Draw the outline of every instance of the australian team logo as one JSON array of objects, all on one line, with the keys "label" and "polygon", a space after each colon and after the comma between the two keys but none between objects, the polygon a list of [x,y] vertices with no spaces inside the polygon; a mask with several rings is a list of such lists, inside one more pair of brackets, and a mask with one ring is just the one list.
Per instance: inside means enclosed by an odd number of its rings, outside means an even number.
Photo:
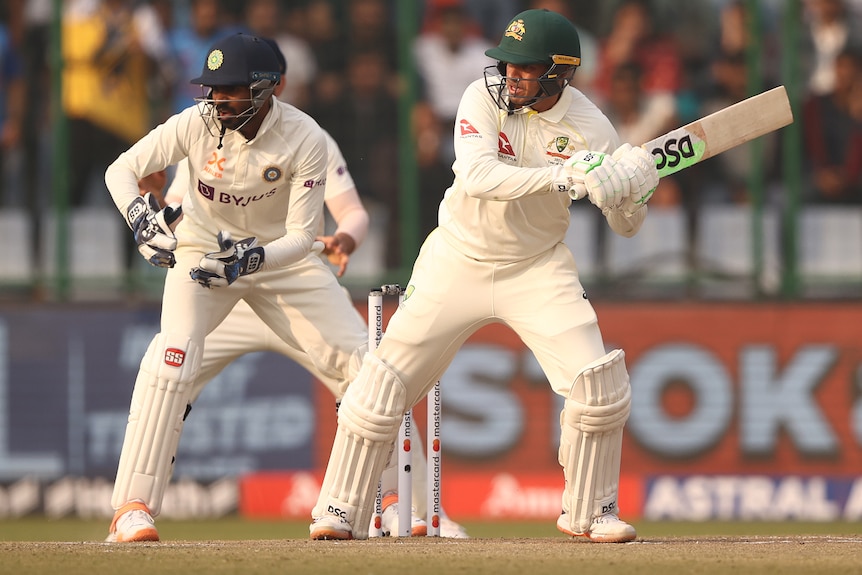
[{"label": "australian team logo", "polygon": [[415,287],[413,284],[409,284],[406,289],[405,292],[402,302],[407,300],[414,292],[415,291]]},{"label": "australian team logo", "polygon": [[551,142],[546,145],[546,155],[563,161],[569,158],[574,152],[573,146],[570,143],[570,138],[566,136],[559,136],[554,138]]},{"label": "australian team logo", "polygon": [[564,152],[568,146],[569,138],[567,137],[561,136],[554,139],[554,144],[558,152]]},{"label": "australian team logo", "polygon": [[262,176],[265,181],[271,183],[276,181],[280,179],[282,175],[282,171],[278,167],[272,166],[266,168],[263,172]]},{"label": "australian team logo", "polygon": [[521,41],[526,31],[524,23],[522,19],[519,19],[511,22],[504,35],[506,37],[510,37],[516,40]]},{"label": "australian team logo", "polygon": [[222,51],[218,49],[215,49],[208,55],[207,60],[207,65],[208,69],[213,71],[220,68],[224,61],[224,55]]}]

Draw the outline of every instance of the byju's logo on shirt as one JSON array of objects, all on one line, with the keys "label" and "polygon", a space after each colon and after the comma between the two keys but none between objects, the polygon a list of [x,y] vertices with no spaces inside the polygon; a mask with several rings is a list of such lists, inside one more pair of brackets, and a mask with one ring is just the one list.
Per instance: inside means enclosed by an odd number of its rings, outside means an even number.
[{"label": "byju's logo on shirt", "polygon": [[215,188],[204,183],[199,180],[198,183],[197,188],[200,194],[205,198],[211,201],[215,199]]},{"label": "byju's logo on shirt", "polygon": [[198,191],[202,197],[208,200],[219,203],[236,205],[238,207],[244,207],[252,203],[273,196],[278,189],[274,188],[264,193],[247,196],[242,195],[238,196],[225,192],[216,192],[215,188],[204,183],[199,180],[197,186]]}]

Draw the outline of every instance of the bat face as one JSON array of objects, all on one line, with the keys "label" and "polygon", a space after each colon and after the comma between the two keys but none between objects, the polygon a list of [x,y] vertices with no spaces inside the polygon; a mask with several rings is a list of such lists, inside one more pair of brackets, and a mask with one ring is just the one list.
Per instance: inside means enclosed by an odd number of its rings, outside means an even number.
[{"label": "bat face", "polygon": [[668,133],[658,139],[651,142],[652,147],[647,149],[654,155],[660,177],[667,175],[686,168],[703,160],[707,149],[706,143],[695,133],[684,128],[679,128]]},{"label": "bat face", "polygon": [[793,121],[792,111],[784,86],[780,86],[730,106],[656,138],[642,146],[654,155],[660,178],[670,175],[710,157],[788,125]]}]

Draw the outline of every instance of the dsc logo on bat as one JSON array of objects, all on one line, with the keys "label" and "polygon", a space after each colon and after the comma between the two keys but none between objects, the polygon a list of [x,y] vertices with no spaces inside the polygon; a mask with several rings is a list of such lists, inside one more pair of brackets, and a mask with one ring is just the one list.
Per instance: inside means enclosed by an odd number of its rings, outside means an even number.
[{"label": "dsc logo on bat", "polygon": [[650,151],[657,159],[657,169],[661,170],[662,168],[667,167],[673,168],[680,164],[681,161],[695,157],[695,148],[690,135],[687,134],[681,138],[669,137],[665,139],[662,147],[656,147]]}]

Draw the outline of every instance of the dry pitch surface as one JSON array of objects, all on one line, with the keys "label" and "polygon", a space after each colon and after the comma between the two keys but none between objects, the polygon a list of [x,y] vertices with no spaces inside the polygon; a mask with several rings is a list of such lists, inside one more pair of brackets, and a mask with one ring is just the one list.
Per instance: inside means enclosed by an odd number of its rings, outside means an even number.
[{"label": "dry pitch surface", "polygon": [[666,537],[644,538],[629,544],[593,544],[560,537],[521,538],[475,538],[468,540],[447,540],[424,538],[340,542],[299,539],[268,540],[176,541],[119,545],[94,542],[0,541],[0,561],[3,573],[22,574],[58,573],[66,575],[113,573],[124,575],[185,574],[280,574],[375,575],[474,574],[626,574],[708,574],[741,573],[846,574],[862,572],[862,536],[797,535],[791,536],[723,537]]}]

